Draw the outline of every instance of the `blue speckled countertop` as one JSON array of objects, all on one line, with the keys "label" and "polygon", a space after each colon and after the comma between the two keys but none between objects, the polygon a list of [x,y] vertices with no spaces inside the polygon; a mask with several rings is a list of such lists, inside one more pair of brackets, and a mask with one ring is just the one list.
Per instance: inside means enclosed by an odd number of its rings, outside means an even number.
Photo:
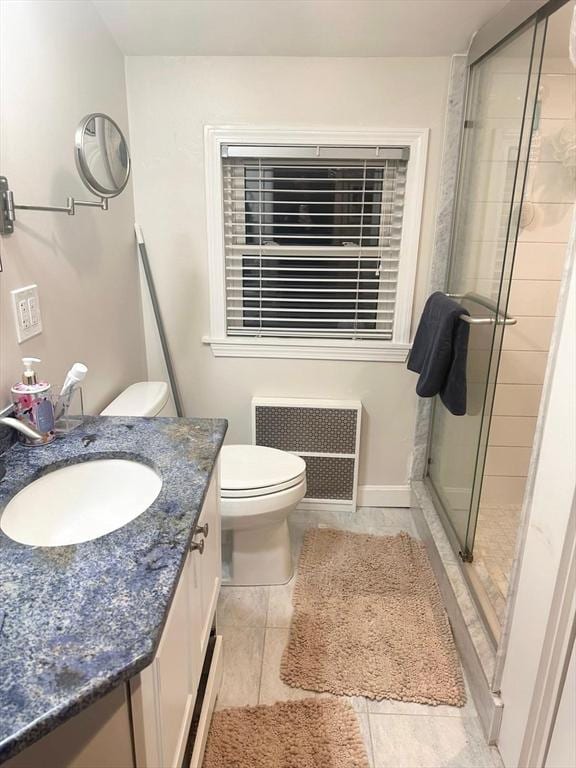
[{"label": "blue speckled countertop", "polygon": [[133,458],[152,465],[164,480],[159,496],[145,512],[119,530],[85,543],[60,547],[33,547],[17,544],[0,531],[0,763],[146,667],[153,659],[228,423],[221,419],[88,417],[80,427],[51,445],[31,448],[15,445],[4,455],[6,474],[0,482],[0,511],[21,488],[52,468],[95,458]]}]

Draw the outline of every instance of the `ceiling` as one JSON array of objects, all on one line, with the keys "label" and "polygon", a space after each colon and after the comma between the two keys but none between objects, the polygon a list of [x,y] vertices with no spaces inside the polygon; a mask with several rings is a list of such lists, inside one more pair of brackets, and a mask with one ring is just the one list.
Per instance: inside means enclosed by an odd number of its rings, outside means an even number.
[{"label": "ceiling", "polygon": [[473,33],[507,4],[507,0],[93,0],[121,50],[127,55],[264,56],[374,57],[379,56],[442,56],[466,52]]}]

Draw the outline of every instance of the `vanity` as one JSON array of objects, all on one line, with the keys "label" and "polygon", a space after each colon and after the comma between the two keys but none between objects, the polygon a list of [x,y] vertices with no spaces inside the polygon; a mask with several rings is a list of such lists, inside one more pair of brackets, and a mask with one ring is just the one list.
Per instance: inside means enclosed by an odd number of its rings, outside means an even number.
[{"label": "vanity", "polygon": [[[215,613],[221,576],[218,456],[227,426],[222,419],[88,417],[81,426],[52,445],[30,448],[14,445],[4,455],[6,473],[0,485],[0,511],[35,480],[81,462],[123,460],[146,465],[162,479],[160,491],[150,506],[123,526],[89,541],[61,546],[32,546],[18,542],[0,531],[0,762],[8,768],[55,766],[62,768],[157,768],[200,767],[221,673],[221,639],[215,631]],[[44,501],[47,516],[59,506],[47,497]],[[109,489],[102,484],[103,512]]]}]

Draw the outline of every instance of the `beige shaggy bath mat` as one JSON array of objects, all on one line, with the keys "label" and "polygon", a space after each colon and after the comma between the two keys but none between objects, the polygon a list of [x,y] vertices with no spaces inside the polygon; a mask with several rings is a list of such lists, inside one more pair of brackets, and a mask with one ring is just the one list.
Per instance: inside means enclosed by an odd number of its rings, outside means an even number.
[{"label": "beige shaggy bath mat", "polygon": [[368,768],[369,765],[355,713],[350,705],[343,701],[332,699],[306,699],[298,701],[283,702],[268,706],[245,707],[223,710],[214,714],[208,738],[203,768]]},{"label": "beige shaggy bath mat", "polygon": [[462,673],[446,612],[424,546],[404,532],[394,536],[375,536],[328,529],[312,529],[305,535],[293,600],[294,611],[288,643],[281,664],[281,679],[290,686],[340,695],[356,695],[376,699],[392,699],[429,704],[463,705],[466,699]]}]

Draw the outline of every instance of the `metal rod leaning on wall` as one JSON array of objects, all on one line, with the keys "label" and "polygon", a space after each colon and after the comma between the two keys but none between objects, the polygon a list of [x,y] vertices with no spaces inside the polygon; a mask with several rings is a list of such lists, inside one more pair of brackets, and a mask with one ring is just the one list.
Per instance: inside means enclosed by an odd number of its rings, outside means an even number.
[{"label": "metal rod leaning on wall", "polygon": [[182,417],[184,413],[175,375],[169,348],[162,319],[157,295],[144,239],[141,228],[136,222],[134,226],[139,250],[156,322],[169,379],[177,416]]}]

